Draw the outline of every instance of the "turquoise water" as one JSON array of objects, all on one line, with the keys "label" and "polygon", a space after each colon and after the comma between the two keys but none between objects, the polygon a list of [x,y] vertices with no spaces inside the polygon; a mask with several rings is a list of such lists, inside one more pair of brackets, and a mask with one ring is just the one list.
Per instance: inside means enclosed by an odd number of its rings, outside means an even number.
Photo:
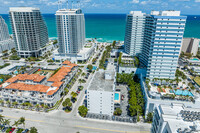
[{"label": "turquoise water", "polygon": [[174,93],[177,95],[189,96],[193,96],[193,94],[187,90],[177,90],[175,91],[174,89]]},{"label": "turquoise water", "polygon": [[[85,14],[86,26],[86,38],[97,38],[99,42],[100,41],[108,41],[117,40],[124,41],[125,29],[126,18],[126,14]],[[185,32],[184,37],[191,37],[200,38],[200,16],[198,16],[188,15]],[[56,30],[55,15],[53,14],[43,14],[43,16],[45,20],[48,27],[48,29],[49,37],[52,38],[57,37]],[[8,15],[2,15],[2,16],[6,21],[6,22],[9,26],[9,30],[10,34],[12,34]]]},{"label": "turquoise water", "polygon": [[192,58],[194,59],[189,59],[191,60],[198,61],[200,59],[196,58]]},{"label": "turquoise water", "polygon": [[[96,70],[98,68],[95,66],[94,65],[92,70]],[[87,67],[86,70],[89,70]]]},{"label": "turquoise water", "polygon": [[119,100],[119,93],[115,93],[114,98],[114,100]]}]

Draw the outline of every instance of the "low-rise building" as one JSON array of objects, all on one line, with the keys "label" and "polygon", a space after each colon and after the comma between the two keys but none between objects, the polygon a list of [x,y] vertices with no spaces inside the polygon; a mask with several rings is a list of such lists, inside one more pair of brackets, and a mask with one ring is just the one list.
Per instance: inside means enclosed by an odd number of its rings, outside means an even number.
[{"label": "low-rise building", "polygon": [[99,114],[109,115],[109,116],[113,115],[114,111],[114,102],[115,84],[115,78],[116,76],[115,69],[114,65],[108,64],[107,69],[108,70],[102,70],[96,71],[93,77],[87,90],[87,103],[88,113]]},{"label": "low-rise building", "polygon": [[50,107],[54,106],[56,103],[61,97],[67,82],[68,84],[77,71],[77,65],[70,62],[67,65],[63,66],[54,74],[48,79],[47,80],[46,76],[42,76],[38,74],[19,74],[16,76],[9,79],[3,83],[0,87],[0,99],[7,101],[14,102],[23,103],[27,102],[33,104],[33,105],[40,104],[44,104],[49,106]]},{"label": "low-rise building", "polygon": [[17,71],[18,68],[26,66],[26,64],[24,63],[13,63],[1,69],[0,70],[0,74],[5,75],[12,75],[14,73],[15,74],[19,73]]},{"label": "low-rise building", "polygon": [[84,46],[86,47],[84,47],[76,54],[62,54],[57,52],[59,51],[55,51],[54,55],[53,55],[55,60],[70,60],[72,62],[76,62],[74,63],[80,62],[84,62],[88,61],[91,56],[96,50],[97,45],[96,43],[92,43],[90,47]]},{"label": "low-rise building", "polygon": [[199,39],[197,38],[183,38],[182,47],[181,46],[181,51],[185,53],[190,53],[194,56],[196,56],[198,51],[199,43]]},{"label": "low-rise building", "polygon": [[159,106],[155,108],[153,120],[152,124],[151,133],[176,133],[174,132],[181,133],[191,133],[200,132],[200,108],[192,108],[186,107],[182,104],[174,104],[170,105],[159,105]]}]

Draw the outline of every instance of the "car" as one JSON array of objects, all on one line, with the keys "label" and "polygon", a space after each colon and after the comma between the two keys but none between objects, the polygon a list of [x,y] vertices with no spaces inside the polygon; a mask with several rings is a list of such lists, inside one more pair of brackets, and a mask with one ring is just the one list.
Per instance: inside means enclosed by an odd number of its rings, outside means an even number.
[{"label": "car", "polygon": [[76,92],[79,94],[81,92],[77,90]]},{"label": "car", "polygon": [[27,133],[29,130],[30,129],[26,129],[21,133]]},{"label": "car", "polygon": [[0,112],[3,112],[3,109],[0,109]]},{"label": "car", "polygon": [[2,132],[4,132],[9,128],[4,126],[2,130]]},{"label": "car", "polygon": [[16,129],[14,128],[10,128],[12,129],[8,132],[11,133]]}]

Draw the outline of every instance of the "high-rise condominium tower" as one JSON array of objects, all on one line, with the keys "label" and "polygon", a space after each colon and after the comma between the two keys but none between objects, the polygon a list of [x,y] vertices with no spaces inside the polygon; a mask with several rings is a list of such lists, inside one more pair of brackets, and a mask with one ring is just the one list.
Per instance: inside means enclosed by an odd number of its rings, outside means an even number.
[{"label": "high-rise condominium tower", "polygon": [[61,9],[56,12],[57,31],[59,47],[58,53],[65,55],[70,54],[76,54],[80,52],[80,51],[83,47],[85,43],[85,20],[84,15],[80,9]]},{"label": "high-rise condominium tower", "polygon": [[41,55],[42,54],[42,50],[46,45],[48,42],[48,36],[47,27],[44,21],[40,12],[39,8],[25,7],[14,7],[10,8],[10,18],[12,27],[13,35],[17,51],[19,56],[24,57],[28,57],[32,56],[37,57]]},{"label": "high-rise condominium tower", "polygon": [[145,29],[144,36],[144,40],[142,49],[142,53],[140,57],[141,64],[147,67],[147,72],[146,77],[150,79],[159,78],[170,79],[174,79],[175,77],[175,73],[177,68],[178,60],[181,49],[186,20],[186,16],[182,16],[180,15],[180,11],[152,11],[151,14],[146,17]]},{"label": "high-rise condominium tower", "polygon": [[126,22],[126,27],[125,40],[124,45],[125,43],[125,52],[130,55],[133,56],[137,56],[141,53],[142,49],[142,47],[144,36],[145,21],[146,15],[140,11],[131,11],[130,14],[127,15]]},{"label": "high-rise condominium tower", "polygon": [[13,39],[10,38],[7,24],[6,24],[4,19],[0,16],[0,53],[6,50],[10,50],[15,47]]},{"label": "high-rise condominium tower", "polygon": [[3,18],[0,16],[0,41],[8,40],[10,37],[9,36],[8,27]]}]

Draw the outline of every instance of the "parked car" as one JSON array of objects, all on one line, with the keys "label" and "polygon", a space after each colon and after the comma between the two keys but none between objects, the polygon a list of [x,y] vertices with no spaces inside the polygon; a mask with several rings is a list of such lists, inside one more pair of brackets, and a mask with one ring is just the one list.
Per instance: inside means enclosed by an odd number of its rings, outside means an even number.
[{"label": "parked car", "polygon": [[21,133],[27,133],[29,130],[30,129],[26,129]]},{"label": "parked car", "polygon": [[0,109],[0,112],[3,112],[3,109]]},{"label": "parked car", "polygon": [[2,130],[2,132],[4,132],[9,128],[4,126]]},{"label": "parked car", "polygon": [[16,128],[12,128],[9,132],[10,133],[12,133],[15,129]]}]

